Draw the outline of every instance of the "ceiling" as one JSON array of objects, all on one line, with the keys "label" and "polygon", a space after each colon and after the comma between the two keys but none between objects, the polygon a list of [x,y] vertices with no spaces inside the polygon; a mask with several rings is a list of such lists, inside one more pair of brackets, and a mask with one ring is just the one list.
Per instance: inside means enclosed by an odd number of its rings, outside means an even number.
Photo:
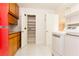
[{"label": "ceiling", "polygon": [[56,10],[63,7],[63,8],[67,9],[72,7],[73,6],[77,4],[73,3],[19,3],[20,8],[21,7],[30,8],[38,8],[47,9]]}]

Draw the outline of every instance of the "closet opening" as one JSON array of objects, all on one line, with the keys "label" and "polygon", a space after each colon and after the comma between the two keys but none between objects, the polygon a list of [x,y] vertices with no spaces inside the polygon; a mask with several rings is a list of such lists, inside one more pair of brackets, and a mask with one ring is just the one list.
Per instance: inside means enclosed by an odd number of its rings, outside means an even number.
[{"label": "closet opening", "polygon": [[36,42],[36,16],[34,15],[27,15],[27,29],[28,27],[27,34],[27,44],[35,44]]}]

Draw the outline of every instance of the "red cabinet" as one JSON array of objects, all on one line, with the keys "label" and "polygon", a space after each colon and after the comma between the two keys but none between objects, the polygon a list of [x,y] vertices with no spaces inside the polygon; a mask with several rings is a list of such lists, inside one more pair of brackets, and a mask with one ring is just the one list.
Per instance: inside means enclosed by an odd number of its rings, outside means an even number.
[{"label": "red cabinet", "polygon": [[[18,49],[16,48],[17,46],[16,45],[17,45],[17,41],[16,41],[17,37],[14,39],[14,42],[12,40],[9,40],[9,29],[8,29],[8,25],[11,25],[9,23],[11,23],[11,24],[16,24],[17,23],[17,20],[16,19],[18,19],[18,17],[16,18],[16,17],[13,17],[13,15],[11,15],[8,13],[9,12],[9,3],[0,3],[0,56],[7,56],[10,55],[11,53],[9,53],[9,51],[14,52],[15,54],[16,50]],[[14,50],[12,50],[13,47],[12,47],[13,46],[12,43],[14,43],[15,41]],[[14,9],[12,10],[12,8],[11,8],[11,11],[14,11]],[[10,46],[11,46],[11,49],[10,49]],[[13,6],[13,4],[11,6]],[[17,15],[18,16],[18,14]],[[10,22],[8,23],[8,22]],[[11,42],[13,42],[11,43]],[[17,10],[18,10],[18,9]],[[18,12],[17,12],[18,13]],[[11,45],[10,45],[11,44]]]},{"label": "red cabinet", "polygon": [[6,3],[0,3],[0,26],[8,26],[8,16],[7,18],[8,14],[8,4]]},{"label": "red cabinet", "polygon": [[5,54],[5,56],[9,55],[8,53],[9,49],[8,51],[9,48],[8,37],[8,29],[6,28],[1,28],[0,31],[0,56],[4,56]]},{"label": "red cabinet", "polygon": [[[7,29],[8,23],[8,16],[7,18],[8,14],[8,4],[6,3],[0,3],[0,56],[4,56],[9,55],[8,52],[9,45],[8,42],[8,27]],[[3,27],[4,26],[6,27]]]}]

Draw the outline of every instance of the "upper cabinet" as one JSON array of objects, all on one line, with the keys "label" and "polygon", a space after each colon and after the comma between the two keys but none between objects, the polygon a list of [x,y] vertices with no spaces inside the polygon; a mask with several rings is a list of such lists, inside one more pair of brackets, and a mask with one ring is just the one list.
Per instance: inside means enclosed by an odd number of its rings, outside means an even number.
[{"label": "upper cabinet", "polygon": [[78,4],[74,5],[74,6],[70,8],[65,11],[65,15],[67,18],[72,17],[79,14],[79,4]]},{"label": "upper cabinet", "polygon": [[19,6],[15,3],[9,3],[9,7],[8,18],[9,24],[14,24],[12,25],[17,24],[17,22],[19,18]]},{"label": "upper cabinet", "polygon": [[77,4],[75,5],[69,9],[68,10],[67,9],[65,13],[66,23],[68,25],[72,25],[79,24],[79,4]]},{"label": "upper cabinet", "polygon": [[8,4],[6,3],[0,3],[0,26],[8,26],[8,17],[7,19],[8,11]]},{"label": "upper cabinet", "polygon": [[17,18],[18,20],[19,16],[19,6],[15,3],[10,3],[9,6],[9,14],[10,14]]},{"label": "upper cabinet", "polygon": [[15,3],[10,3],[9,6],[9,13],[13,15],[14,17],[15,15]]}]

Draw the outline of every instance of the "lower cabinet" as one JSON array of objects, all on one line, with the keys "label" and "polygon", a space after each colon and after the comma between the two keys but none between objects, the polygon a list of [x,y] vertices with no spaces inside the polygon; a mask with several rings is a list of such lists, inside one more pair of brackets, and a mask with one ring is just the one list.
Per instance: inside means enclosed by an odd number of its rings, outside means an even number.
[{"label": "lower cabinet", "polygon": [[18,36],[18,32],[10,35],[9,34],[10,39],[9,37],[9,55],[11,56],[15,55],[17,51],[20,47],[20,45],[19,45],[21,42],[20,37],[20,33]]}]

